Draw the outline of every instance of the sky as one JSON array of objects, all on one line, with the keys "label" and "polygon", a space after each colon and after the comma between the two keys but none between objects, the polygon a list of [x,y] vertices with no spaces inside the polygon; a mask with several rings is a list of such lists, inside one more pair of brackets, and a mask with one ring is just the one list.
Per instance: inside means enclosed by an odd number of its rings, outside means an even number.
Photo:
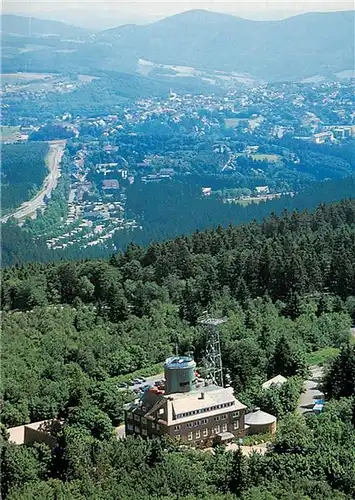
[{"label": "sky", "polygon": [[22,1],[12,0],[3,0],[3,13],[9,13],[29,15],[42,18],[57,20],[93,29],[102,29],[128,23],[142,24],[155,21],[164,17],[192,9],[203,9],[230,14],[256,20],[262,20],[279,19],[306,12],[350,10],[354,10],[354,1],[333,0],[329,1],[319,0],[304,1],[284,0],[275,1],[271,0],[233,0],[228,2],[221,0],[214,0],[214,2],[181,0],[179,2],[168,0],[153,2],[145,0],[138,1],[104,0],[43,0],[39,1],[33,0]]}]

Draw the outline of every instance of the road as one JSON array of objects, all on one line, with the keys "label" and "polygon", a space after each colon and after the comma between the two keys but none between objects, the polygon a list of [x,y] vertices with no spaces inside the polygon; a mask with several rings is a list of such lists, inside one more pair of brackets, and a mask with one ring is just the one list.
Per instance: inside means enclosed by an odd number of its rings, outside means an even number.
[{"label": "road", "polygon": [[301,413],[305,413],[311,411],[317,399],[323,399],[323,393],[318,389],[318,385],[322,378],[323,374],[323,368],[318,366],[312,366],[311,369],[311,375],[310,379],[306,380],[304,384],[305,392],[301,395],[300,399],[300,403],[298,408]]},{"label": "road", "polygon": [[30,200],[24,203],[17,209],[13,212],[1,218],[1,222],[6,222],[9,218],[13,217],[18,220],[22,220],[35,215],[37,210],[45,205],[44,200],[45,196],[49,197],[52,191],[56,186],[58,179],[60,176],[60,163],[64,152],[66,141],[52,141],[48,143],[50,148],[46,160],[49,172],[48,176],[45,179],[42,189]]}]

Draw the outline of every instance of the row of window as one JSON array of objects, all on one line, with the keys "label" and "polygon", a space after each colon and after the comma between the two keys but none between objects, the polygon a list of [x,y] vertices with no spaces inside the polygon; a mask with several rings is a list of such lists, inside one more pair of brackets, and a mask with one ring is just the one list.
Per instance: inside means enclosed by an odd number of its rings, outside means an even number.
[{"label": "row of window", "polygon": [[[220,425],[218,425],[212,429],[203,429],[202,434],[203,437],[208,437],[209,433],[214,434],[218,434],[221,432],[227,432],[228,430],[228,425],[226,424],[222,424],[222,430]],[[237,422],[234,422],[233,427],[234,431],[239,429],[239,421],[235,421]],[[195,432],[195,439],[199,439],[201,436],[201,431],[199,430]],[[188,435],[188,439],[189,441],[193,440],[193,432],[189,432]]]},{"label": "row of window", "polygon": [[[127,415],[128,419],[132,419],[132,418],[137,422],[139,422],[144,425],[147,425],[147,419],[137,414],[133,414],[132,412],[128,412]],[[208,418],[203,418],[205,419],[194,421],[196,422],[190,422],[186,424],[187,428],[198,427],[202,425],[206,425],[208,422]],[[215,416],[213,421],[226,420],[228,416],[227,414],[222,414],[224,415]],[[233,413],[233,418],[238,418],[239,416],[239,411]],[[181,426],[176,424],[175,429],[176,430],[180,430]],[[155,425],[153,422],[152,426]]]},{"label": "row of window", "polygon": [[[198,427],[202,425],[206,425],[207,424],[209,419],[207,418],[203,418],[205,419],[195,421],[193,422],[188,422],[186,425],[187,428]],[[214,417],[214,421],[225,420],[226,420],[228,416],[227,414],[222,414],[224,415]],[[238,418],[239,416],[239,411],[233,413],[233,418]],[[176,431],[181,429],[181,425],[176,425],[174,428]]]},{"label": "row of window", "polygon": [[[143,428],[142,428],[139,426],[131,424],[127,424],[127,428],[129,431],[133,431],[134,430],[136,432],[141,433],[146,436],[147,434],[147,429]],[[152,425],[152,429],[156,429],[158,432],[160,429],[160,425],[153,422]]]},{"label": "row of window", "polygon": [[213,411],[219,409],[229,407],[233,405],[235,403],[233,402],[229,402],[227,403],[218,405],[201,409],[183,413],[179,414],[176,415],[176,418],[182,418],[200,413]]},{"label": "row of window", "polygon": [[142,436],[147,436],[147,429],[139,427],[140,426],[133,426],[132,424],[128,424],[127,427],[129,431],[133,431],[137,433],[144,435]]}]

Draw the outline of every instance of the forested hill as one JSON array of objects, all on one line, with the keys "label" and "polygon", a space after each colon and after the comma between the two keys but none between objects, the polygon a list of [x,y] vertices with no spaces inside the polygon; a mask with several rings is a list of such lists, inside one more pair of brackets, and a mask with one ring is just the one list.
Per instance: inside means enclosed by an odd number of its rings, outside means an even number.
[{"label": "forested hill", "polygon": [[[156,500],[295,500],[351,500],[355,494],[355,399],[355,346],[350,344],[350,328],[355,318],[355,200],[346,200],[334,205],[321,205],[312,215],[308,211],[272,215],[263,222],[204,231],[147,247],[130,245],[125,252],[106,260],[36,264],[4,269],[2,273],[2,389],[1,422],[8,427],[55,417],[63,419],[64,425],[55,432],[59,445],[52,451],[44,443],[18,447],[8,442],[5,428],[0,428],[2,475],[1,491],[3,500],[68,500],[125,499]],[[206,310],[229,319],[221,329],[221,348],[224,368],[229,371],[237,397],[250,408],[258,406],[279,418],[273,449],[262,455],[242,456],[240,451],[233,454],[217,449],[215,454],[182,450],[175,441],[145,441],[139,437],[117,441],[112,427],[122,423],[124,403],[132,399],[132,392],[118,389],[123,377],[161,373],[163,360],[177,350],[182,354],[193,348],[198,366],[203,369],[205,334],[196,324],[197,315]],[[323,414],[305,419],[295,412],[310,358],[325,350],[337,355],[326,374],[324,389],[328,401]],[[261,383],[280,373],[289,380],[279,389],[261,390]]]},{"label": "forested hill", "polygon": [[[213,229],[220,225],[226,228],[230,223],[235,225],[255,221],[260,222],[272,212],[280,215],[285,208],[290,212],[294,210],[302,211],[306,209],[312,212],[321,202],[330,203],[353,197],[355,190],[355,177],[335,180],[312,184],[293,196],[285,195],[280,198],[244,206],[237,204],[225,204],[215,197],[206,198],[201,196],[201,189],[192,182],[169,182],[165,184],[150,184],[143,186],[139,182],[130,187],[127,211],[135,218],[143,222],[143,229],[119,231],[114,236],[115,246],[120,250],[125,250],[130,243],[146,246],[153,241],[158,242],[184,235],[189,236],[196,230]],[[33,240],[31,233],[10,221],[2,227],[1,251],[3,268],[13,265],[21,265],[32,261],[45,263],[50,261],[75,260],[86,258],[100,258],[104,256],[103,251],[98,248],[86,249],[82,251],[71,249],[53,251],[48,249],[44,239]]]},{"label": "forested hill", "polygon": [[80,302],[106,306],[114,318],[126,316],[131,307],[139,316],[148,312],[152,302],[171,293],[182,307],[184,316],[193,322],[199,313],[219,297],[225,297],[227,293],[239,301],[266,294],[274,300],[294,300],[296,294],[322,292],[333,293],[345,298],[354,293],[355,279],[355,200],[346,200],[336,205],[320,205],[313,214],[306,211],[289,213],[285,211],[280,217],[274,214],[259,224],[255,222],[246,225],[196,232],[190,237],[182,237],[163,243],[154,243],[145,248],[133,244],[129,245],[126,252],[118,254],[107,261],[94,261],[72,262],[49,265],[31,264],[22,268],[11,268],[3,270],[2,309],[29,309],[37,305]]}]

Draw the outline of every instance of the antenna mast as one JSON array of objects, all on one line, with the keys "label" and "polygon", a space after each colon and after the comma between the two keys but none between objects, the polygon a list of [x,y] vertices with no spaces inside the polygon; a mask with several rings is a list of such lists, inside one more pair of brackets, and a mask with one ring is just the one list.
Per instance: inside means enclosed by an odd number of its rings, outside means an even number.
[{"label": "antenna mast", "polygon": [[218,386],[223,387],[223,378],[222,361],[220,343],[219,331],[218,327],[226,322],[226,319],[213,318],[206,315],[198,320],[198,323],[203,326],[206,333],[207,340],[206,343],[206,368],[207,370],[206,379]]}]

